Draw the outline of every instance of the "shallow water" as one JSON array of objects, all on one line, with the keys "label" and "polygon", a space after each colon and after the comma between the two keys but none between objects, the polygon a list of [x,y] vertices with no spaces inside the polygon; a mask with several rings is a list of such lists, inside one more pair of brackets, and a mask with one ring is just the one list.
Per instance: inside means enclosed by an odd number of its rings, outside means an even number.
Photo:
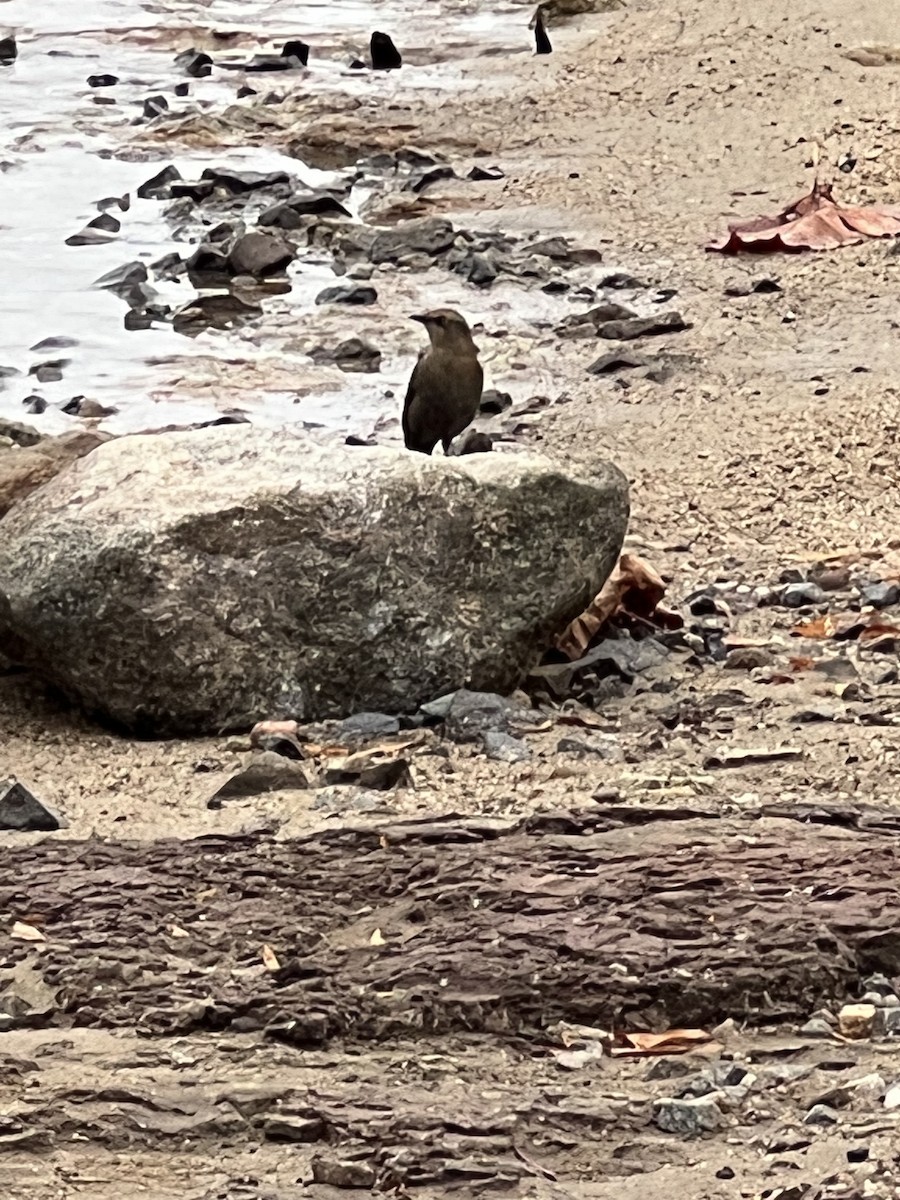
[{"label": "shallow water", "polygon": [[[263,171],[284,169],[312,185],[332,179],[282,155],[250,148],[191,152],[141,149],[142,162],[125,160],[132,122],[146,97],[162,92],[174,107],[172,86],[184,78],[173,66],[175,53],[189,44],[207,44],[212,31],[246,30],[263,42],[301,35],[323,56],[316,60],[316,87],[346,90],[469,87],[459,62],[474,51],[526,48],[527,10],[505,4],[399,0],[375,5],[348,0],[299,6],[292,0],[173,0],[161,5],[132,0],[8,0],[0,5],[2,25],[17,32],[20,55],[13,66],[0,68],[0,261],[0,365],[21,373],[0,382],[0,415],[29,421],[48,434],[81,424],[58,407],[81,394],[120,409],[104,426],[115,432],[197,422],[237,406],[265,423],[299,419],[363,433],[397,405],[393,396],[411,365],[407,353],[386,360],[378,376],[346,376],[337,387],[331,369],[318,396],[308,385],[316,370],[302,352],[294,353],[303,394],[299,407],[291,389],[265,387],[257,398],[229,394],[226,371],[223,386],[177,389],[189,360],[238,358],[258,364],[261,381],[273,355],[254,344],[252,330],[185,337],[164,324],[136,332],[124,329],[125,302],[91,285],[105,273],[137,258],[150,263],[185,243],[175,243],[158,201],[136,199],[134,190],[166,162],[174,162],[187,178],[214,164]],[[347,48],[363,49],[374,24],[393,35],[411,63],[429,55],[446,58],[438,64],[405,66],[402,75],[359,75],[346,70]],[[129,211],[110,210],[123,226],[112,242],[71,248],[63,242],[98,214],[97,201],[129,193]],[[293,267],[294,292],[274,310],[294,314],[299,327],[318,290],[335,279],[329,268]],[[190,80],[190,103],[231,101],[242,76],[218,71],[211,79]],[[436,302],[459,303],[461,294],[473,321],[479,319],[480,296],[451,278],[436,288],[432,272],[427,289]],[[39,383],[27,373],[44,361],[66,359],[61,382]],[[163,303],[186,304],[196,293],[188,284],[155,284]],[[120,77],[116,87],[90,89],[87,76],[108,72]],[[37,393],[50,405],[40,416],[27,414],[22,401]],[[34,350],[47,337],[71,339],[78,344],[62,350]],[[540,316],[546,307],[542,297],[526,297],[525,307]],[[491,291],[491,308],[503,307],[503,289]],[[410,290],[409,311],[414,311],[415,278],[400,284]],[[257,49],[244,38],[235,58]],[[377,310],[357,317],[360,324],[378,316]]]}]

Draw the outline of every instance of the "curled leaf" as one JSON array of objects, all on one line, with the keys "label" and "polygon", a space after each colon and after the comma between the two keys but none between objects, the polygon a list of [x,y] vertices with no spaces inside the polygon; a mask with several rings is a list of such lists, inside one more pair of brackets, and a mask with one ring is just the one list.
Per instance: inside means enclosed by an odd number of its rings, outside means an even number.
[{"label": "curled leaf", "polygon": [[859,207],[840,205],[833,197],[832,185],[817,180],[811,192],[775,214],[729,224],[727,235],[708,244],[706,250],[732,254],[743,252],[793,252],[826,250],[859,243],[869,238],[895,237],[900,233],[900,208],[875,206]]}]

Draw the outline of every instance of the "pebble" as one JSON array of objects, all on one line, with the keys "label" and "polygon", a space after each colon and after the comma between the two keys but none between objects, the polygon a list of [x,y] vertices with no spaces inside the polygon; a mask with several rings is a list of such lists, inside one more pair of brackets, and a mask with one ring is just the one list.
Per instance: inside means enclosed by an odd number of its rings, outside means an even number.
[{"label": "pebble", "polygon": [[807,1112],[803,1119],[803,1124],[810,1124],[827,1126],[839,1123],[839,1117],[836,1111],[828,1106],[823,1104],[816,1104]]},{"label": "pebble", "polygon": [[17,57],[18,53],[16,40],[14,36],[11,35],[0,38],[0,62],[7,64],[13,62]]},{"label": "pebble", "polygon": [[503,732],[492,731],[485,734],[483,738],[483,747],[487,757],[495,761],[510,763],[518,763],[526,761],[531,757],[531,750],[525,743]]},{"label": "pebble", "polygon": [[755,669],[770,666],[774,663],[774,658],[770,651],[763,647],[737,647],[728,652],[723,665],[724,669],[749,671]]},{"label": "pebble", "polygon": [[861,598],[864,603],[878,609],[890,607],[897,604],[900,599],[900,586],[894,583],[880,582],[865,586],[861,590]]},{"label": "pebble", "polygon": [[720,1128],[724,1119],[724,1115],[715,1100],[708,1096],[703,1096],[691,1099],[681,1099],[665,1098],[655,1101],[653,1107],[653,1120],[657,1127],[664,1132],[679,1134],[688,1137],[698,1136],[704,1132],[711,1132]]},{"label": "pebble", "polygon": [[822,1037],[829,1038],[833,1037],[834,1032],[831,1026],[823,1018],[813,1017],[799,1028],[799,1033],[809,1037]]},{"label": "pebble", "polygon": [[781,592],[781,603],[790,608],[798,608],[808,605],[821,604],[825,599],[825,594],[821,587],[810,581],[790,583]]}]

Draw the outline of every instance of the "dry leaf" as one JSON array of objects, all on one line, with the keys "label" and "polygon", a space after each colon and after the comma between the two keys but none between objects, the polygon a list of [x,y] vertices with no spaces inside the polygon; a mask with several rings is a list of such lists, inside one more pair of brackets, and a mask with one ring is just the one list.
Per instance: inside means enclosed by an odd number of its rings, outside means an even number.
[{"label": "dry leaf", "polygon": [[612,1056],[643,1056],[677,1054],[682,1054],[713,1041],[712,1036],[702,1029],[672,1029],[661,1033],[641,1032],[617,1033],[619,1044],[611,1047]]},{"label": "dry leaf", "polygon": [[788,660],[792,670],[797,673],[812,669],[816,660],[807,656],[791,656]]},{"label": "dry leaf", "polygon": [[268,944],[264,944],[261,951],[261,955],[263,963],[267,970],[274,972],[280,970],[281,965],[274,951]]},{"label": "dry leaf", "polygon": [[372,945],[378,946],[386,944],[380,929],[376,928],[371,935],[369,939],[369,944]]},{"label": "dry leaf", "polygon": [[832,614],[828,614],[805,621],[791,629],[791,636],[815,639],[827,639],[833,637],[837,628],[836,618]]},{"label": "dry leaf", "polygon": [[900,208],[872,206],[863,208],[839,205],[833,198],[832,186],[817,180],[811,192],[773,216],[731,223],[726,236],[707,245],[706,250],[734,254],[744,251],[756,253],[782,251],[826,250],[859,243],[869,238],[895,237],[900,233]]},{"label": "dry leaf", "polygon": [[16,921],[13,925],[10,934],[13,939],[30,942],[46,942],[47,939],[42,931],[31,925]]},{"label": "dry leaf", "polygon": [[859,638],[860,644],[867,644],[881,639],[891,640],[900,635],[900,630],[897,626],[883,621],[875,617],[862,629]]},{"label": "dry leaf", "polygon": [[586,610],[573,620],[556,642],[556,647],[572,661],[580,659],[597,636],[610,621],[619,616],[631,617],[644,625],[650,624],[664,628],[679,628],[683,623],[680,616],[660,606],[666,590],[663,580],[651,566],[636,555],[626,553],[621,555],[618,564]]}]

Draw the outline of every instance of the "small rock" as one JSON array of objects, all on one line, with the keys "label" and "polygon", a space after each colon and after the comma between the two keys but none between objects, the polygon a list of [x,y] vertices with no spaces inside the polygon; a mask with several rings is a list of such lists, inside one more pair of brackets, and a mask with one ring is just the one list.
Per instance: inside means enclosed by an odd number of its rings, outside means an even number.
[{"label": "small rock", "polygon": [[443,165],[431,169],[415,177],[407,183],[406,189],[418,194],[436,182],[457,177],[453,168],[447,165]]},{"label": "small rock", "polygon": [[49,350],[70,349],[80,344],[77,339],[63,335],[46,337],[29,348],[33,352],[39,352]]},{"label": "small rock", "polygon": [[763,647],[751,647],[737,647],[729,651],[723,664],[724,669],[748,671],[759,668],[770,666],[774,663],[774,658],[770,651]]},{"label": "small rock", "polygon": [[810,581],[789,583],[781,592],[781,603],[790,608],[798,608],[809,605],[821,604],[825,599],[825,593],[818,585]]},{"label": "small rock", "polygon": [[602,278],[599,285],[602,288],[608,288],[618,290],[638,290],[646,288],[648,285],[643,281],[629,274],[621,272],[614,272]]},{"label": "small rock", "polygon": [[590,336],[596,335],[602,325],[615,321],[625,321],[635,317],[635,312],[623,305],[610,302],[595,307],[583,313],[577,313],[571,314],[564,319],[557,328],[557,333],[563,337],[580,336],[578,331],[586,326],[591,332]]},{"label": "small rock", "polygon": [[871,1037],[876,1013],[875,1005],[870,1004],[850,1004],[842,1007],[838,1015],[838,1029],[845,1038],[860,1039]]},{"label": "small rock", "polygon": [[90,229],[96,229],[108,233],[118,233],[121,229],[121,222],[116,218],[107,212],[101,212],[98,216],[89,222],[87,228]]},{"label": "small rock", "polygon": [[375,738],[396,734],[400,728],[400,721],[396,716],[374,712],[362,712],[353,715],[341,721],[338,726],[339,735],[366,738]]},{"label": "small rock", "polygon": [[834,1030],[829,1023],[821,1018],[816,1017],[812,1017],[799,1028],[798,1032],[808,1037],[816,1037],[833,1038],[834,1034]]},{"label": "small rock", "polygon": [[370,1189],[374,1187],[377,1177],[375,1169],[368,1163],[363,1161],[333,1159],[316,1155],[311,1159],[313,1182],[339,1188],[355,1189]]},{"label": "small rock", "polygon": [[136,193],[139,198],[150,199],[159,199],[165,197],[169,191],[169,186],[173,181],[183,179],[180,173],[174,165],[169,165],[137,187]]},{"label": "small rock", "polygon": [[190,85],[186,82],[180,82],[174,86],[173,91],[176,96],[180,97],[187,97],[190,92]]},{"label": "small rock", "polygon": [[38,395],[32,395],[23,399],[23,403],[26,407],[26,411],[30,414],[40,415],[47,410],[48,403],[44,398]]},{"label": "small rock", "polygon": [[148,282],[148,273],[146,265],[142,262],[136,260],[112,270],[95,280],[92,287],[113,292],[116,295],[131,302],[130,298],[133,294],[136,286]]},{"label": "small rock", "polygon": [[434,257],[451,248],[456,236],[452,223],[444,218],[426,218],[401,223],[390,229],[385,229],[378,233],[369,250],[369,258],[375,264],[392,263],[405,254],[421,254]]},{"label": "small rock", "polygon": [[599,336],[613,340],[631,340],[642,337],[660,335],[687,330],[690,326],[679,312],[673,310],[654,317],[635,317],[627,320],[611,321],[599,327]]},{"label": "small rock", "polygon": [[209,76],[212,72],[213,60],[209,55],[204,52],[192,48],[179,53],[175,59],[175,65],[192,77],[200,78]]},{"label": "small rock", "polygon": [[497,167],[482,167],[476,164],[468,173],[467,178],[472,181],[497,181],[504,178],[504,172]]},{"label": "small rock", "polygon": [[900,1083],[895,1083],[888,1088],[883,1098],[884,1107],[888,1109],[894,1109],[900,1107]]},{"label": "small rock", "polygon": [[851,575],[849,568],[845,567],[831,568],[825,567],[814,571],[810,575],[811,580],[825,591],[839,591],[849,586]]},{"label": "small rock", "polygon": [[17,58],[18,52],[16,38],[12,35],[0,37],[0,62],[7,64],[13,61]]},{"label": "small rock", "polygon": [[525,743],[503,732],[492,731],[485,734],[482,742],[484,750],[488,758],[496,761],[508,763],[518,763],[526,761],[531,758],[531,750]]},{"label": "small rock", "polygon": [[642,355],[623,351],[612,351],[601,356],[592,363],[587,369],[587,373],[594,375],[603,375],[615,373],[622,370],[635,368],[646,367],[652,360]]},{"label": "small rock", "polygon": [[575,737],[564,737],[559,740],[556,748],[559,753],[568,753],[577,755],[581,757],[596,756],[610,762],[622,762],[624,758],[624,753],[614,737],[597,733]]},{"label": "small rock", "polygon": [[422,705],[422,711],[427,712],[444,700],[449,699],[444,716],[444,731],[447,737],[458,742],[478,741],[491,732],[508,733],[510,721],[521,715],[521,710],[509,700],[497,694],[459,689],[448,698],[444,697],[430,705]]},{"label": "small rock", "polygon": [[119,81],[118,77],[110,74],[96,74],[88,77],[87,82],[90,87],[95,88],[103,88],[117,85]]},{"label": "small rock", "polygon": [[840,1119],[838,1114],[835,1110],[824,1104],[816,1104],[805,1115],[803,1119],[804,1124],[828,1126],[837,1124]]},{"label": "small rock", "polygon": [[18,831],[55,831],[64,826],[59,817],[46,807],[23,785],[14,779],[0,780],[0,829]]},{"label": "small rock", "polygon": [[337,285],[323,289],[316,297],[315,301],[316,305],[329,304],[369,305],[377,302],[377,292],[374,287],[346,285]]},{"label": "small rock", "polygon": [[716,1171],[715,1176],[717,1179],[726,1180],[731,1180],[735,1178],[735,1171],[730,1166],[726,1165]]},{"label": "small rock", "polygon": [[43,439],[43,435],[32,426],[0,417],[0,437],[7,438],[12,444],[22,447],[37,446]]},{"label": "small rock", "polygon": [[168,101],[162,94],[145,99],[143,105],[142,114],[146,119],[151,120],[161,115],[169,109]]},{"label": "small rock", "polygon": [[114,406],[104,406],[94,399],[86,398],[81,401],[78,411],[78,416],[87,419],[103,419],[116,414],[119,410]]},{"label": "small rock", "polygon": [[451,453],[457,455],[464,455],[486,453],[493,451],[493,442],[489,434],[469,428],[454,445]]},{"label": "small rock", "polygon": [[454,272],[461,275],[474,286],[483,287],[489,287],[495,280],[500,272],[497,267],[486,254],[474,253],[467,256],[453,267]]},{"label": "small rock", "polygon": [[271,275],[284,272],[293,259],[297,250],[276,234],[267,232],[251,231],[238,239],[232,247],[228,259],[229,268],[236,275],[246,274],[258,278],[264,278]]},{"label": "small rock", "polygon": [[351,217],[351,213],[342,202],[340,196],[328,190],[303,194],[271,206],[261,212],[258,222],[260,226],[274,226],[287,230],[299,229],[304,223],[304,217],[317,216]]},{"label": "small rock", "polygon": [[663,1131],[693,1138],[705,1132],[711,1132],[720,1128],[724,1119],[724,1115],[715,1100],[707,1096],[690,1099],[662,1098],[653,1103],[653,1120],[657,1127]]},{"label": "small rock", "polygon": [[72,247],[92,246],[106,244],[114,240],[112,234],[101,229],[87,227],[78,233],[71,235],[65,239],[65,244]]},{"label": "small rock", "polygon": [[864,604],[880,609],[890,607],[900,602],[900,586],[894,583],[878,582],[861,588],[861,598]]},{"label": "small rock", "polygon": [[332,349],[317,347],[309,354],[316,363],[333,363],[346,372],[375,373],[380,370],[381,352],[371,343],[364,339],[354,337],[345,340]]},{"label": "small rock", "polygon": [[266,1140],[278,1142],[313,1143],[324,1139],[326,1130],[324,1121],[320,1118],[312,1118],[285,1114],[263,1117],[260,1127]]},{"label": "small rock", "polygon": [[501,392],[496,389],[486,389],[482,394],[479,410],[480,414],[493,415],[499,415],[512,405],[512,397],[507,393]]},{"label": "small rock", "polygon": [[893,1037],[900,1036],[900,1005],[890,1007],[877,1007],[871,1032],[874,1037]]},{"label": "small rock", "polygon": [[208,809],[220,809],[224,800],[243,799],[274,791],[307,789],[310,785],[304,766],[300,763],[270,751],[264,751],[254,757],[248,766],[221,784],[207,803]]},{"label": "small rock", "polygon": [[281,55],[287,58],[294,58],[298,60],[303,67],[307,66],[309,58],[310,46],[299,39],[293,39],[284,43],[281,50]]},{"label": "small rock", "polygon": [[402,65],[402,56],[395,46],[390,36],[382,32],[376,31],[370,37],[370,57],[373,70],[384,70],[399,69]]}]

